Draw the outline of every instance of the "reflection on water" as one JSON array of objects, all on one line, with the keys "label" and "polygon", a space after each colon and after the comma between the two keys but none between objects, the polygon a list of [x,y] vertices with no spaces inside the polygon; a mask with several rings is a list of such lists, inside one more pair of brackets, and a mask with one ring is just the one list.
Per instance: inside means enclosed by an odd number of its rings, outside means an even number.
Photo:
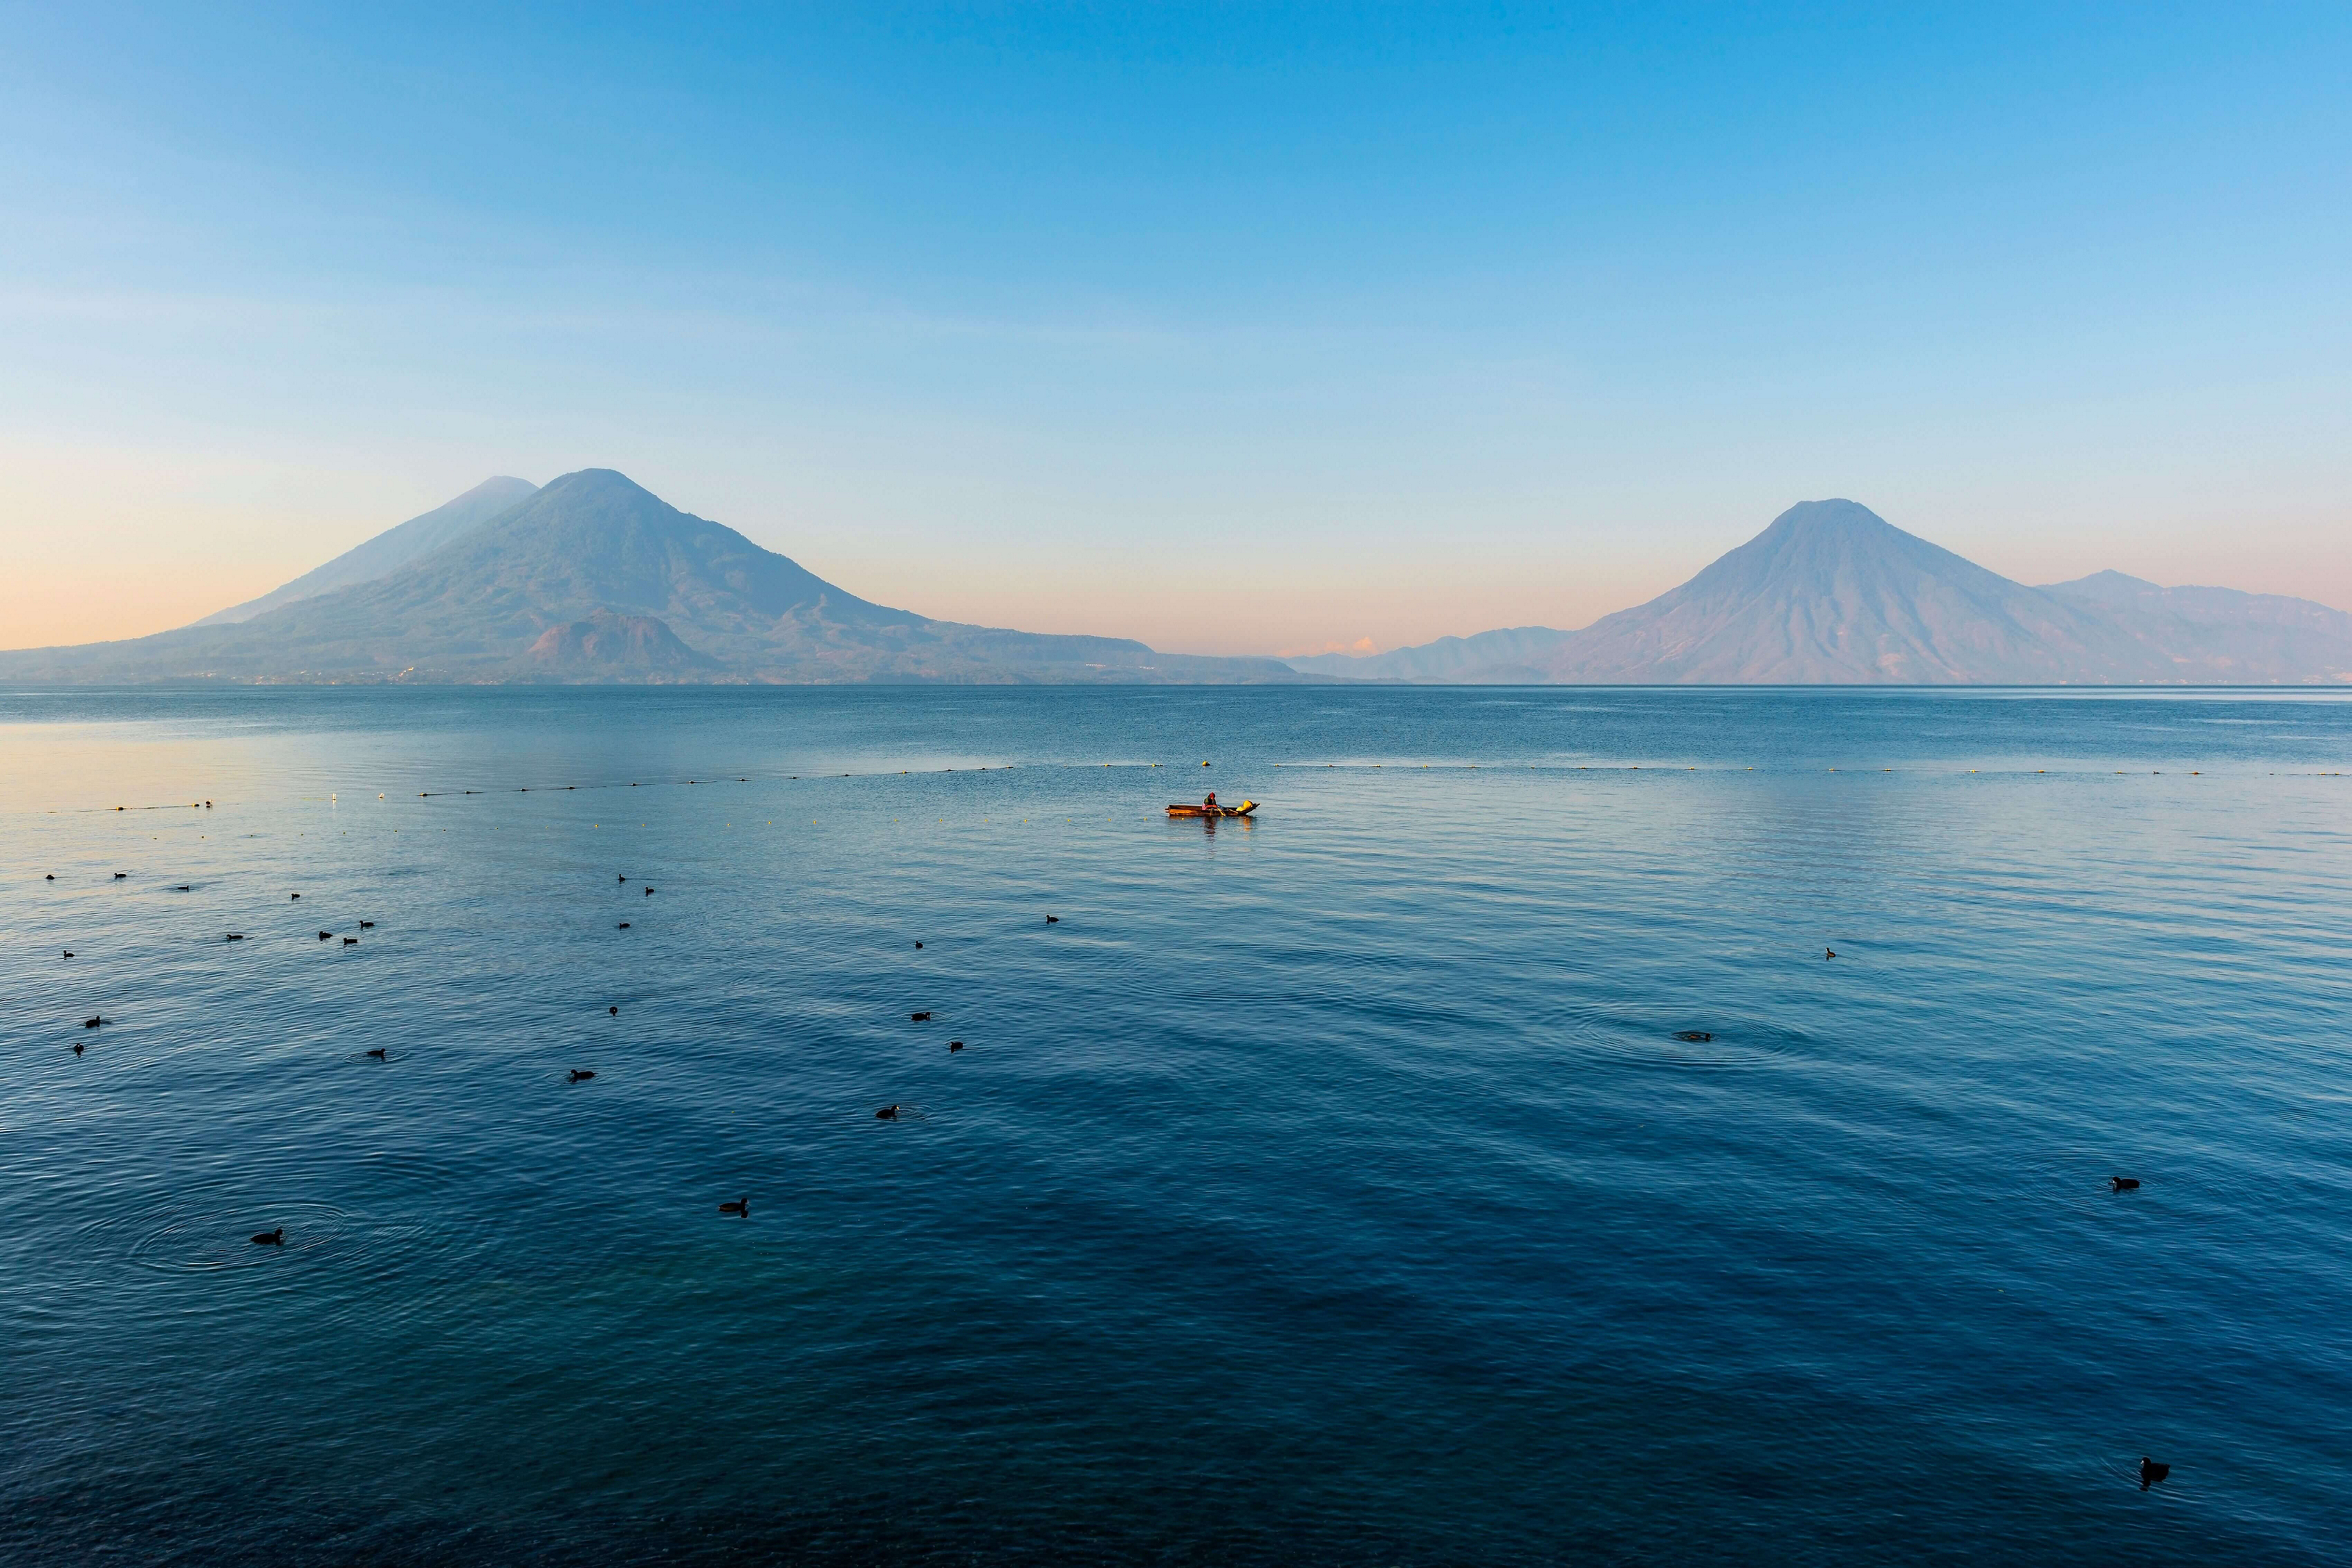
[{"label": "reflection on water", "polygon": [[[0,946],[0,1553],[13,1561],[804,1562],[2329,1561],[2347,1534],[2352,1362],[2343,1345],[2352,1150],[2343,942],[2352,709],[2340,695],[1307,690],[1286,691],[256,691],[13,694],[0,699],[7,941]],[[1207,789],[1263,802],[1254,821],[1166,817]]]}]

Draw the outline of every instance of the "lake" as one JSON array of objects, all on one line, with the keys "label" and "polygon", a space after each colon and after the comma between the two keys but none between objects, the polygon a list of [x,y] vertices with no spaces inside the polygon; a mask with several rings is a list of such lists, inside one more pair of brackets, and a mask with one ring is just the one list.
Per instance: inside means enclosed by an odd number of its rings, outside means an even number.
[{"label": "lake", "polygon": [[[2333,692],[1173,688],[303,688],[0,692],[0,1552],[8,1562],[1415,1563],[2332,1563],[2352,1525],[2352,694]],[[1168,819],[1209,790],[1262,803],[1250,821]]]}]

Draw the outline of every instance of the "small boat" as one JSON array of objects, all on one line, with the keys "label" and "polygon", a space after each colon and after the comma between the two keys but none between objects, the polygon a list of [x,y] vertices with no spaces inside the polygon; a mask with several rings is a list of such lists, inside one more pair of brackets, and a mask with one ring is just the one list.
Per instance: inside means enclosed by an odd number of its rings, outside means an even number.
[{"label": "small boat", "polygon": [[1171,804],[1166,809],[1168,815],[1174,817],[1206,817],[1236,818],[1250,816],[1256,808],[1256,802],[1245,800],[1239,806],[1181,804]]}]

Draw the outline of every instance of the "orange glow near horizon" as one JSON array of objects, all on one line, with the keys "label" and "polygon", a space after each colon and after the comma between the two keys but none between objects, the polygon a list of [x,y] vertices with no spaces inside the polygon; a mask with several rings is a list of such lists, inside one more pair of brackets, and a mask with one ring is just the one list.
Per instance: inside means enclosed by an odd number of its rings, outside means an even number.
[{"label": "orange glow near horizon", "polygon": [[[1666,591],[1762,528],[1791,497],[1758,504],[1753,515],[1654,528],[1604,514],[1537,531],[1520,517],[1486,538],[1475,525],[1416,530],[1388,521],[1379,540],[1335,544],[1328,521],[1304,521],[1289,532],[1247,522],[1166,543],[1151,520],[1074,549],[1067,530],[899,522],[887,533],[856,517],[851,502],[778,503],[791,483],[737,471],[705,494],[685,493],[694,478],[648,473],[644,481],[673,504],[727,524],[856,595],[937,619],[1023,630],[1135,638],[1164,652],[1249,655],[1379,651],[1513,625],[1572,629]],[[462,459],[396,476],[313,463],[0,444],[0,648],[105,642],[171,630],[265,592],[498,471],[553,478],[553,466]],[[2109,567],[2167,584],[2206,583],[2352,606],[2352,557],[2337,547],[2342,523],[2327,515],[2273,519],[2257,536],[2185,518],[2121,538],[2114,528],[2069,531],[2043,519],[2005,519],[2003,532],[1969,537],[1958,524],[1889,505],[1888,520],[2023,582],[2051,582]]]}]

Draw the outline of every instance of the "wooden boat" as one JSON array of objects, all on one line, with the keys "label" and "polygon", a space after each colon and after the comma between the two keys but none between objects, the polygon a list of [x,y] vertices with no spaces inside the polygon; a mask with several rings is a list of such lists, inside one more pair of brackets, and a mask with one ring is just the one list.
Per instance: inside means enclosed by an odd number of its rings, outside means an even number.
[{"label": "wooden boat", "polygon": [[1256,802],[1245,800],[1239,806],[1212,806],[1190,804],[1171,804],[1165,809],[1171,817],[1204,817],[1238,818],[1250,816],[1256,808]]}]

